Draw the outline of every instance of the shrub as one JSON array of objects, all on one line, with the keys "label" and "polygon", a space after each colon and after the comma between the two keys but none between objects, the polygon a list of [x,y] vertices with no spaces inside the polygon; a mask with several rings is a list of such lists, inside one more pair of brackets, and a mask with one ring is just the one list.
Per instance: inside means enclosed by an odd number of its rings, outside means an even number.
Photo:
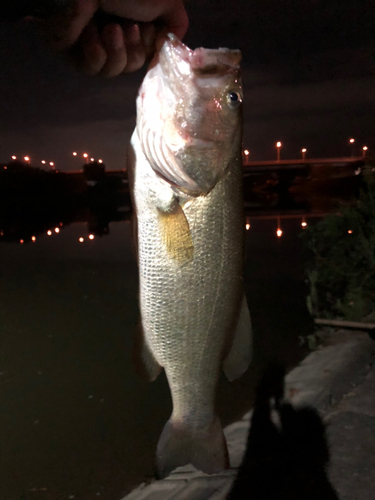
[{"label": "shrub", "polygon": [[308,249],[312,252],[312,257],[307,266],[307,275],[310,287],[310,294],[307,299],[310,313],[315,316],[326,318],[342,318],[348,320],[359,320],[375,311],[375,162],[369,160],[362,172],[363,185],[358,199],[354,200],[353,204],[339,207],[339,213],[327,216],[315,225],[307,228],[302,236]]}]

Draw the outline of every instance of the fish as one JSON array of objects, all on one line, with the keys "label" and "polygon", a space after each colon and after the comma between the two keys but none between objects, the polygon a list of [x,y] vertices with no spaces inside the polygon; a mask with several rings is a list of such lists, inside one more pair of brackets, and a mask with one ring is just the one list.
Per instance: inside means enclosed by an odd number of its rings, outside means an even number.
[{"label": "fish", "polygon": [[140,340],[138,344],[138,359],[149,381],[155,380],[164,367],[170,389],[173,406],[172,413],[161,434],[156,451],[157,477],[164,478],[178,467],[189,464],[206,473],[213,474],[229,467],[228,451],[221,424],[215,410],[215,399],[221,366],[229,381],[238,378],[247,370],[251,359],[252,345],[251,322],[244,290],[244,231],[242,173],[242,110],[243,92],[240,67],[241,54],[240,50],[198,48],[193,51],[170,33],[162,43],[150,64],[139,90],[136,102],[137,112],[136,126],[130,142],[127,167],[134,213],[134,237],[136,241],[139,273]]}]

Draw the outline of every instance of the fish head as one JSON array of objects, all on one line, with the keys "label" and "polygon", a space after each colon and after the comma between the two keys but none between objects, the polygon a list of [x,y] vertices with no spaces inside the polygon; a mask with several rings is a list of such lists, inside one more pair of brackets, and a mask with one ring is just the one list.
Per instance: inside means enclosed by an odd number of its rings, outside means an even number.
[{"label": "fish head", "polygon": [[225,174],[234,158],[241,159],[242,126],[242,105],[243,95],[239,63],[241,59],[240,50],[219,49],[215,50],[199,48],[192,51],[173,35],[169,35],[162,45],[151,64],[142,84],[137,101],[137,128],[142,149],[152,168],[168,182],[193,196],[207,194]]}]

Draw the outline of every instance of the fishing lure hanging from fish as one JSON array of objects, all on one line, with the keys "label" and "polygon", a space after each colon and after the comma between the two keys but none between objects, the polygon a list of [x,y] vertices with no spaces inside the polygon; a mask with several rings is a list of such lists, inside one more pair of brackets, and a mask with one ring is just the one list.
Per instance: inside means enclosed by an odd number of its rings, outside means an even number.
[{"label": "fishing lure hanging from fish", "polygon": [[132,137],[128,160],[128,168],[135,214],[135,234],[138,255],[142,341],[140,356],[149,379],[153,381],[164,367],[171,391],[173,412],[162,433],[157,448],[157,465],[160,477],[164,477],[177,467],[190,463],[204,472],[215,473],[229,466],[227,448],[221,425],[215,411],[215,396],[221,365],[230,381],[246,372],[251,356],[251,324],[243,286],[244,234],[242,179],[242,87],[240,69],[241,52],[237,50],[199,48],[193,51],[169,34],[151,63],[140,89],[137,101],[137,125]]}]

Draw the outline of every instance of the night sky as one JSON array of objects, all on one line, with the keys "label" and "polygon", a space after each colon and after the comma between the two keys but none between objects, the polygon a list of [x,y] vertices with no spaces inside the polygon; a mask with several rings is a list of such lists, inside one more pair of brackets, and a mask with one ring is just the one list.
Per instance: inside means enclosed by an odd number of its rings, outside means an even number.
[{"label": "night sky", "polygon": [[[244,146],[251,150],[251,160],[276,159],[275,141],[283,141],[282,158],[299,158],[301,147],[307,147],[309,157],[343,156],[349,154],[348,138],[355,137],[358,154],[365,143],[374,154],[375,147],[375,1],[367,0],[190,0],[187,5],[191,26],[184,40],[192,48],[200,46],[239,48],[243,54],[243,75],[245,91],[245,109]],[[56,167],[62,170],[78,169],[83,161],[72,158],[71,151],[88,152],[92,157],[103,158],[108,168],[124,168],[126,148],[135,123],[135,96],[145,70],[132,75],[123,75],[110,80],[78,74],[62,60],[51,54],[39,38],[32,24],[22,22],[17,24],[1,23],[0,31],[0,161],[7,161],[12,154],[30,156],[35,165],[42,159],[55,161]]]}]

